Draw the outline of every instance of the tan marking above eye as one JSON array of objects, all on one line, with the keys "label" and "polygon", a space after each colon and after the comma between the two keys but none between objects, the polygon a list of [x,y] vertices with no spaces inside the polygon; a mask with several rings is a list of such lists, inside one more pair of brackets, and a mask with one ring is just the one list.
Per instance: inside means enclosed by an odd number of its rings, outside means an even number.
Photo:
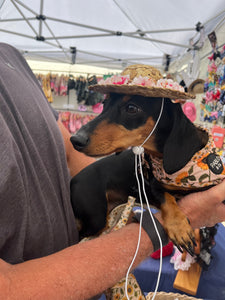
[{"label": "tan marking above eye", "polygon": [[131,98],[131,96],[127,95],[124,96],[122,101],[125,102],[129,101]]}]

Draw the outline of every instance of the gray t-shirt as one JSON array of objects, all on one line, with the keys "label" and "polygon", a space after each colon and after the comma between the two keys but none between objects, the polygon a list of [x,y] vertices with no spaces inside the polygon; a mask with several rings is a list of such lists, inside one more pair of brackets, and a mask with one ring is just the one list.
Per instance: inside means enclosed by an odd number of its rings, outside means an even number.
[{"label": "gray t-shirt", "polygon": [[0,43],[0,257],[6,261],[14,264],[53,253],[78,242],[78,234],[70,201],[70,177],[66,161],[63,139],[57,125],[56,118],[36,78],[20,53],[12,47],[6,44]]}]

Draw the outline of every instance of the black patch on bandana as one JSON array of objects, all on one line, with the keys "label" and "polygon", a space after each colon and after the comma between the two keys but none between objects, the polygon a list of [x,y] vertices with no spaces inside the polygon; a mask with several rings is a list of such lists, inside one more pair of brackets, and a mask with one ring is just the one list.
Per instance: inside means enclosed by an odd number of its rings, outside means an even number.
[{"label": "black patch on bandana", "polygon": [[212,153],[207,156],[206,161],[208,165],[210,170],[215,174],[221,174],[223,171],[223,164],[220,158],[220,156],[213,153]]}]

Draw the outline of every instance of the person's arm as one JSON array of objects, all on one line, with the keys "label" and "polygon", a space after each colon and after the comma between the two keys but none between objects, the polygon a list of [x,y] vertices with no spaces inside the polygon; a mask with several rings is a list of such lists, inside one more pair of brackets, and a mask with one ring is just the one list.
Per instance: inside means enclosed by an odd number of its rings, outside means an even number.
[{"label": "person's arm", "polygon": [[[221,183],[207,190],[202,192],[198,192],[186,195],[182,199],[178,201],[178,204],[183,213],[187,216],[193,229],[203,227],[211,227],[218,223],[225,221],[225,200],[224,202],[225,196],[225,179]],[[160,212],[157,212],[155,215],[160,222],[163,223]]]},{"label": "person's arm", "polygon": [[225,199],[225,179],[223,182],[213,187],[206,191],[190,194],[181,199],[178,204],[185,215],[189,218],[191,226],[194,228],[199,228],[205,226],[209,226],[207,227],[213,226],[217,223],[225,221],[225,205],[223,202]]},{"label": "person's arm", "polygon": [[[107,288],[112,286],[125,275],[133,257],[136,248],[139,230],[139,224],[132,223],[119,230],[87,242],[72,246],[59,252],[46,257],[29,261],[15,265],[8,264],[0,259],[0,294],[3,299],[44,299],[49,300],[54,299],[87,299],[102,292]],[[225,220],[225,208],[222,202],[225,198],[225,180],[223,182],[207,191],[195,193],[184,197],[180,202],[180,207],[190,220],[193,227],[214,225],[214,224]],[[134,266],[136,266],[146,257],[153,252],[153,246],[146,232],[142,229],[142,237],[139,252]]]},{"label": "person's arm", "polygon": [[[58,299],[62,300],[67,299],[87,299],[102,292],[106,289],[112,286],[124,277],[131,262],[136,248],[139,230],[139,224],[132,223],[119,230],[95,239],[70,247],[59,252],[40,259],[36,259],[15,265],[10,265],[0,260],[0,294],[2,299],[24,299],[22,300],[30,299],[34,300],[38,299],[53,300]],[[136,266],[153,251],[151,241],[143,229],[140,249],[135,264]]]},{"label": "person's arm", "polygon": [[69,166],[70,173],[72,177],[76,175],[78,173],[85,167],[90,164],[96,161],[95,159],[87,156],[75,150],[70,140],[71,135],[60,120],[57,121],[60,130],[62,134],[64,141],[65,148],[67,160],[68,168]]}]

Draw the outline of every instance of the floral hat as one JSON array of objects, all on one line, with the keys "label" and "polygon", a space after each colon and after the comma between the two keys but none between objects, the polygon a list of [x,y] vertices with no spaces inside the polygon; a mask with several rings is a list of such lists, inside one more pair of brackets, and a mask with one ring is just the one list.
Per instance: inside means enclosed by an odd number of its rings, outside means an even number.
[{"label": "floral hat", "polygon": [[89,85],[89,89],[106,94],[109,93],[118,93],[130,95],[138,95],[146,97],[163,97],[173,99],[188,99],[195,98],[195,96],[191,94],[184,92],[184,88],[176,82],[171,79],[164,79],[159,70],[151,66],[139,64],[135,64],[137,65],[132,65],[125,68],[121,75],[114,75],[110,77],[105,80],[100,80],[98,84],[90,86]]}]

